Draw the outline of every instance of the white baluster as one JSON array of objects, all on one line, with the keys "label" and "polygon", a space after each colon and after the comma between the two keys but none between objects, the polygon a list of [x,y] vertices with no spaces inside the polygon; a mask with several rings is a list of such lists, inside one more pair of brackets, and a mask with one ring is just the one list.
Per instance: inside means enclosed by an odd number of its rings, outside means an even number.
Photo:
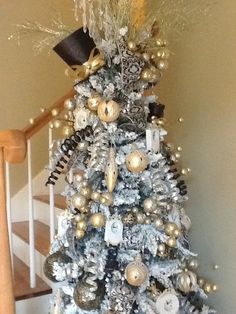
[{"label": "white baluster", "polygon": [[29,139],[27,142],[27,147],[28,157],[27,162],[28,160],[28,196],[29,216],[29,254],[30,274],[30,286],[31,288],[35,288],[36,284],[35,263],[35,244],[34,223],[34,212],[33,195],[32,176],[32,172],[31,151],[31,142]]},{"label": "white baluster", "polygon": [[[55,210],[54,191],[54,186],[50,184],[49,187],[49,191],[50,217],[50,242],[52,243],[53,240],[55,235]],[[52,167],[52,152],[53,136],[53,132],[52,128],[49,127],[49,173]]]},{"label": "white baluster", "polygon": [[9,241],[11,257],[12,266],[13,268],[13,247],[12,228],[12,223],[11,200],[10,181],[10,166],[8,162],[5,162],[6,183],[6,201],[7,213],[8,225]]}]

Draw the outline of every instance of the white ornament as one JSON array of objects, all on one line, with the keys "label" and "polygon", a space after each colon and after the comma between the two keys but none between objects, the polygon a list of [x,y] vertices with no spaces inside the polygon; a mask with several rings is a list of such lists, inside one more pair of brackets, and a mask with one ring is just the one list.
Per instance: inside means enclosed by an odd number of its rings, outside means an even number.
[{"label": "white ornament", "polygon": [[154,151],[152,152],[156,153],[160,151],[160,132],[159,128],[155,127],[151,127],[146,130],[146,147],[148,151]]},{"label": "white ornament", "polygon": [[74,111],[75,122],[74,125],[75,130],[81,130],[87,127],[89,123],[89,119],[90,111],[84,108],[79,108]]},{"label": "white ornament", "polygon": [[174,294],[170,292],[164,292],[163,294],[159,296],[156,302],[156,309],[158,313],[163,314],[177,314],[179,309],[179,302],[178,297]]},{"label": "white ornament", "polygon": [[105,230],[105,241],[109,244],[116,246],[117,245],[123,241],[123,223],[118,219],[114,219],[110,220],[107,220]]}]

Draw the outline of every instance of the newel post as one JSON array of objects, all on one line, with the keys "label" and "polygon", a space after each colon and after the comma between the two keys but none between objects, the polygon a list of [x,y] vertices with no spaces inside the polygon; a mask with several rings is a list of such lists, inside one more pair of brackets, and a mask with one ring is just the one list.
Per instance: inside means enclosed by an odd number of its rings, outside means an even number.
[{"label": "newel post", "polygon": [[4,165],[6,161],[10,163],[19,163],[23,161],[26,155],[26,141],[24,133],[20,131],[16,130],[9,130],[0,132],[0,255],[1,259],[0,264],[0,301],[0,314],[15,314],[15,303],[13,285],[13,279],[12,272],[9,240],[7,219],[6,200],[5,177]]}]

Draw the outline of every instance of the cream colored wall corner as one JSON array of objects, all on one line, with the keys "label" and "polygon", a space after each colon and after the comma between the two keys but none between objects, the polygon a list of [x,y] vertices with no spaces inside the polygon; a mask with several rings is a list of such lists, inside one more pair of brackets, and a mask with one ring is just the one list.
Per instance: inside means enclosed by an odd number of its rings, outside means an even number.
[{"label": "cream colored wall corner", "polygon": [[[193,225],[191,235],[193,247],[200,254],[201,273],[219,284],[221,290],[215,295],[210,298],[211,304],[215,304],[219,314],[231,314],[236,313],[236,250],[235,246],[236,234],[236,125],[236,13],[236,2],[232,0],[223,0],[212,11],[206,22],[194,27],[175,48],[175,54],[172,58],[170,68],[159,89],[160,98],[166,105],[169,131],[173,142],[183,147],[183,164],[192,168],[192,175],[188,183],[190,200],[187,205],[187,211],[190,215]],[[179,116],[184,116],[184,123],[180,126],[176,121]],[[213,271],[212,266],[215,262],[220,265],[220,271]]]},{"label": "cream colored wall corner", "polygon": [[[0,106],[0,129],[17,128],[22,129],[28,122],[28,118],[38,116],[40,107],[45,107],[50,105],[70,89],[72,84],[71,80],[65,77],[64,72],[66,66],[53,52],[50,56],[45,52],[35,56],[32,49],[33,34],[22,40],[20,48],[14,40],[9,41],[8,37],[15,29],[14,25],[22,23],[27,20],[34,21],[38,21],[46,25],[50,25],[51,16],[55,13],[55,7],[58,12],[62,11],[66,20],[73,19],[72,5],[70,6],[63,0],[52,1],[44,0],[37,1],[25,0],[18,1],[14,0],[9,1],[5,0],[0,0],[0,23],[1,27],[0,36],[0,64],[1,74],[0,93],[1,97]],[[45,129],[43,132],[37,135],[33,142],[33,166],[34,174],[38,173],[47,162],[47,133]],[[13,194],[20,189],[26,180],[26,167],[21,165],[17,165],[12,167],[11,171],[12,175],[12,192]]]}]

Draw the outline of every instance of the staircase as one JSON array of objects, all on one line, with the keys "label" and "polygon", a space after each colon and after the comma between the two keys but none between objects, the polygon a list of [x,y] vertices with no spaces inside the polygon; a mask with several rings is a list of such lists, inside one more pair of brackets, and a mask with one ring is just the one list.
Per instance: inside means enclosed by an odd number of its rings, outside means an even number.
[{"label": "staircase", "polygon": [[[56,215],[63,212],[66,208],[65,198],[59,194],[64,190],[64,186],[59,187],[57,191],[51,188],[49,190],[44,187],[45,179],[48,174],[45,170],[37,178],[32,179],[31,168],[31,158],[30,139],[54,118],[53,110],[62,111],[64,107],[64,101],[68,98],[73,97],[75,91],[71,91],[60,99],[48,109],[44,110],[41,115],[37,117],[27,126],[22,131],[18,130],[14,130],[0,131],[0,219],[1,223],[0,242],[0,254],[1,258],[0,269],[0,276],[1,280],[0,291],[0,314],[32,314],[47,314],[49,311],[49,304],[52,292],[59,284],[53,284],[43,274],[43,264],[50,248],[50,239],[52,239],[57,227]],[[23,162],[28,153],[28,176],[29,180],[28,185],[21,190],[12,198],[10,194],[10,185],[9,168],[10,164],[19,163]],[[44,154],[48,154],[47,150]]]}]

